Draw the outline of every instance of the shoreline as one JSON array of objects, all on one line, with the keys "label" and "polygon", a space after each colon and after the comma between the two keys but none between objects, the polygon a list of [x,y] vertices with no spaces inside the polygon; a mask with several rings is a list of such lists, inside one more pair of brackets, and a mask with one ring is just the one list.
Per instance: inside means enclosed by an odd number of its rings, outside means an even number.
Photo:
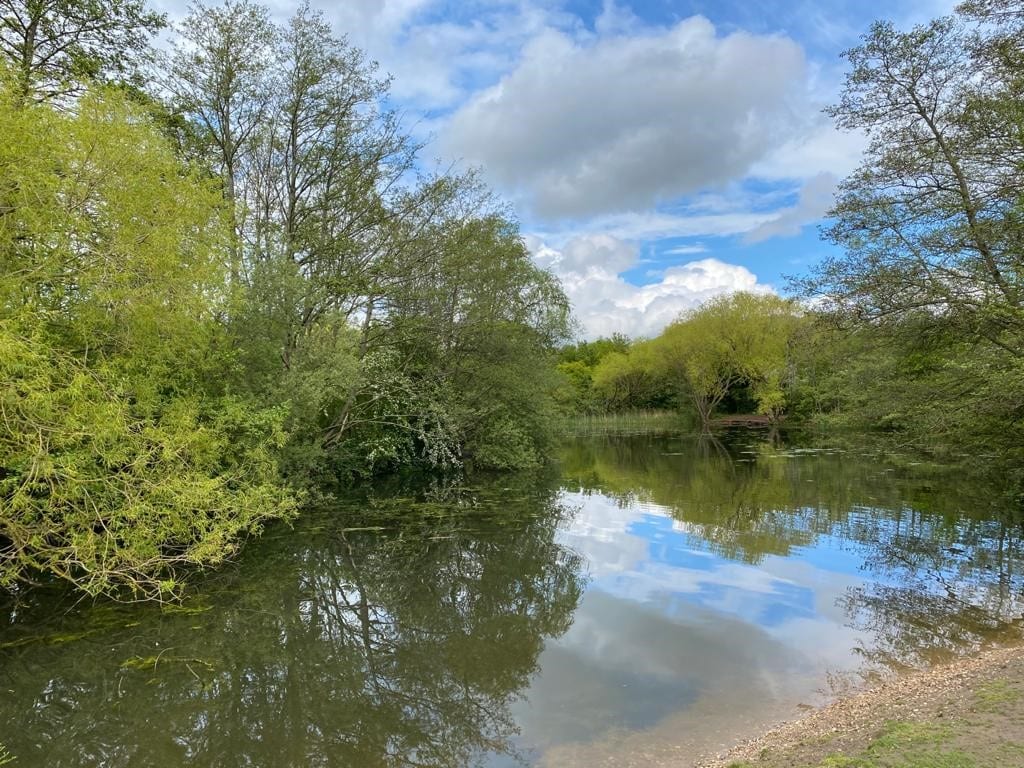
[{"label": "shoreline", "polygon": [[[945,735],[959,736],[947,730],[955,724],[985,731],[975,738],[988,744],[1003,738],[1010,749],[1020,750],[1020,761],[1003,763],[1024,767],[1024,636],[1009,644],[983,649],[976,654],[870,684],[795,719],[786,720],[722,753],[700,757],[692,768],[777,768],[814,768],[836,758],[858,760],[849,766],[873,765],[868,758],[855,755],[871,754],[879,735],[894,724],[929,725],[939,724]],[[935,736],[926,748],[938,748]]]}]

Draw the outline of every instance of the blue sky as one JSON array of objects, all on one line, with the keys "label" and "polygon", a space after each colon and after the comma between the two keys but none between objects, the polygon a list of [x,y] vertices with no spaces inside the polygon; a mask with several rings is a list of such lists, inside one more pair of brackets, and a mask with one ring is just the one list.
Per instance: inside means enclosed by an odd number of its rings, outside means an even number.
[{"label": "blue sky", "polygon": [[[392,99],[415,134],[428,142],[424,155],[444,165],[478,166],[491,186],[513,204],[536,262],[558,274],[573,302],[583,337],[622,332],[632,336],[654,335],[678,314],[715,295],[735,290],[786,291],[785,276],[804,273],[830,251],[817,232],[838,180],[855,168],[864,138],[836,133],[820,110],[837,95],[844,72],[839,52],[853,45],[876,17],[905,26],[951,11],[954,0],[894,0],[884,3],[835,0],[463,0],[312,0],[337,29],[393,75]],[[297,0],[270,0],[273,14],[282,20],[295,10]],[[183,14],[186,0],[154,0],[174,20]]]}]

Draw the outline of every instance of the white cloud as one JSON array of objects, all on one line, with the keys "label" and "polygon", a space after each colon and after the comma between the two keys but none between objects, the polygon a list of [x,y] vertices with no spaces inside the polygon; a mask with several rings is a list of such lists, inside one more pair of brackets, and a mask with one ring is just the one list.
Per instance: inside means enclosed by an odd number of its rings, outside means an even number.
[{"label": "white cloud", "polygon": [[[369,60],[379,62],[381,75],[391,75],[391,101],[408,114],[410,123],[416,123],[423,113],[449,110],[464,102],[477,88],[493,83],[514,66],[519,50],[529,40],[548,28],[572,28],[576,19],[545,4],[521,0],[488,0],[473,4],[471,8],[447,7],[438,0],[312,0],[311,7],[323,13],[337,35],[344,35],[350,43],[364,51]],[[255,0],[268,8],[274,21],[283,22],[297,11],[299,0]],[[180,21],[188,12],[188,0],[149,0],[154,9],[168,14],[171,21]],[[207,4],[217,5],[217,0],[208,0]]]},{"label": "white cloud", "polygon": [[637,263],[637,248],[629,243],[605,234],[577,236],[559,249],[546,244],[536,236],[527,237],[526,242],[538,264],[553,271],[561,280],[586,337],[607,336],[617,332],[635,336],[655,336],[682,312],[694,308],[713,297],[739,291],[774,292],[770,286],[759,283],[756,275],[741,266],[728,264],[711,257],[666,268],[658,281],[641,287],[628,283],[619,274]]},{"label": "white cloud", "polygon": [[664,251],[665,255],[692,255],[707,252],[707,247],[701,244],[694,244],[692,245],[685,245],[672,248]]},{"label": "white cloud", "polygon": [[744,234],[771,220],[776,214],[772,212],[753,212],[741,210],[735,210],[730,212],[714,213],[683,212],[679,213],[651,211],[614,214],[592,218],[582,227],[556,228],[546,232],[537,232],[545,241],[557,243],[566,241],[581,234],[602,233],[625,241],[645,241],[679,237],[725,237]]},{"label": "white cloud", "polygon": [[806,181],[800,191],[796,205],[783,209],[772,219],[762,224],[745,235],[744,240],[748,243],[754,243],[778,236],[794,236],[799,234],[803,226],[820,220],[832,206],[836,189],[838,184],[838,179],[830,173],[821,173]]},{"label": "white cloud", "polygon": [[790,179],[806,179],[826,171],[837,177],[847,176],[857,168],[867,144],[867,137],[860,132],[838,131],[824,116],[820,116],[799,130],[787,141],[776,148],[751,168],[751,176],[769,180]]},{"label": "white cloud", "polygon": [[445,150],[480,165],[501,189],[522,194],[538,214],[552,219],[633,210],[740,178],[792,135],[792,126],[804,120],[807,72],[801,47],[786,37],[734,33],[721,38],[708,20],[695,16],[670,28],[580,40],[549,28],[526,43],[517,67],[492,87],[477,94],[454,115],[442,138]]}]

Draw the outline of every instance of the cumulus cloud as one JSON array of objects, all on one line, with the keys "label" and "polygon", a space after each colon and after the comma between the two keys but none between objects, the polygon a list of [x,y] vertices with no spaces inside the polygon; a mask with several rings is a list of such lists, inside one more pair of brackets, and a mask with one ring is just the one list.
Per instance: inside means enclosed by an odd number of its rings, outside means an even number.
[{"label": "cumulus cloud", "polygon": [[745,235],[744,242],[754,243],[778,236],[793,236],[798,234],[805,225],[820,220],[832,206],[836,189],[839,180],[831,173],[821,173],[806,181],[800,191],[796,205],[782,210],[772,219],[760,225]]},{"label": "cumulus cloud", "polygon": [[664,270],[659,281],[641,286],[632,285],[619,275],[637,263],[638,250],[634,245],[605,234],[579,235],[561,248],[551,247],[535,236],[527,237],[526,241],[537,263],[555,273],[561,280],[586,338],[611,335],[616,332],[648,337],[656,335],[682,312],[696,307],[713,297],[738,291],[773,292],[771,286],[761,284],[753,273],[741,266],[728,264],[711,257],[670,267]]},{"label": "cumulus cloud", "polygon": [[537,214],[548,218],[577,217],[649,207],[658,202],[737,179],[787,141],[806,108],[806,65],[801,47],[787,37],[751,35],[740,31],[720,38],[710,21],[694,16],[670,28],[579,39],[550,28],[533,37],[524,47],[518,65],[492,87],[479,92],[455,113],[441,138],[446,151],[481,165],[498,187],[522,194]]}]

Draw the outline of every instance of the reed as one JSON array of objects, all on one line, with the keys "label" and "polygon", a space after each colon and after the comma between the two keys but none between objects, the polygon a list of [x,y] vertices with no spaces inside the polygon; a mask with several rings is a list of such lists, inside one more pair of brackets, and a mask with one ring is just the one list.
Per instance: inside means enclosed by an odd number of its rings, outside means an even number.
[{"label": "reed", "polygon": [[623,412],[598,414],[580,414],[568,418],[565,423],[565,431],[573,436],[594,435],[656,434],[672,432],[689,431],[694,427],[688,417],[675,411],[661,410],[635,410]]}]

